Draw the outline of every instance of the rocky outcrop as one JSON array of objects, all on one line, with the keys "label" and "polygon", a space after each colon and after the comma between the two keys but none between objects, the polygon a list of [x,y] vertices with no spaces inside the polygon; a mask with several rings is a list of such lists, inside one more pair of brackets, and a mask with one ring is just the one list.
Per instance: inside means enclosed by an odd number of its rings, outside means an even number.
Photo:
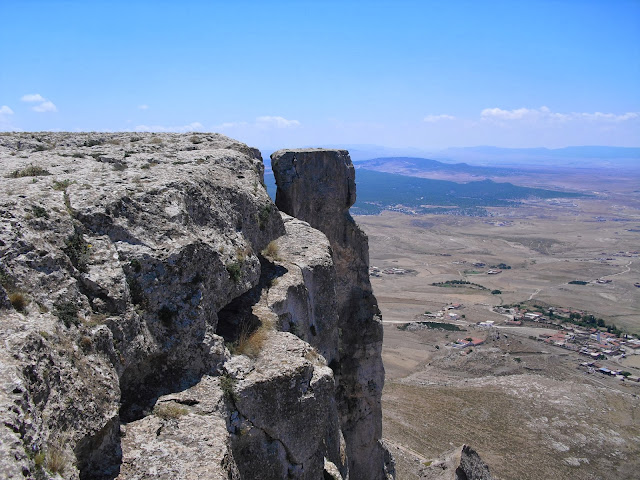
[{"label": "rocky outcrop", "polygon": [[[41,134],[0,134],[0,333],[4,340],[0,348],[0,474],[1,478],[130,479],[158,478],[293,479],[371,479],[384,477],[384,451],[380,445],[381,333],[378,311],[368,282],[366,238],[346,213],[354,198],[353,171],[345,151],[326,155],[326,170],[342,190],[329,192],[318,224],[300,209],[288,216],[277,209],[263,188],[263,165],[258,151],[218,134]],[[321,180],[316,188],[325,189],[330,182]]]},{"label": "rocky outcrop", "polygon": [[476,451],[467,445],[463,445],[455,449],[444,454],[442,457],[432,461],[426,466],[422,467],[418,473],[420,478],[426,480],[493,480],[494,478],[489,472],[489,468],[482,460]]},{"label": "rocky outcrop", "polygon": [[308,223],[325,234],[330,241],[337,279],[336,283],[339,339],[339,354],[334,364],[341,424],[346,443],[351,477],[361,479],[380,479],[393,475],[391,461],[381,441],[382,428],[381,395],[384,382],[384,372],[381,355],[383,333],[380,313],[373,295],[368,273],[369,262],[367,237],[350,216],[349,208],[356,200],[355,171],[347,151],[337,150],[312,149],[308,150],[281,150],[271,155],[273,169],[277,184],[276,205],[282,211]]}]

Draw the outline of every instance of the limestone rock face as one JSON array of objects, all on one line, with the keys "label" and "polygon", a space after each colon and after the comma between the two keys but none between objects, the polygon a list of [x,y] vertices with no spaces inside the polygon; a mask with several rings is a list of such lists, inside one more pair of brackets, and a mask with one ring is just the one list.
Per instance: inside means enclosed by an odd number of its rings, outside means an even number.
[{"label": "limestone rock face", "polygon": [[360,479],[381,479],[392,476],[390,458],[381,442],[382,427],[381,396],[384,380],[384,372],[381,355],[383,333],[380,313],[370,283],[368,273],[369,262],[367,237],[352,219],[348,210],[356,199],[355,172],[347,151],[342,150],[311,149],[307,150],[280,150],[271,155],[273,169],[277,184],[276,205],[282,211],[308,223],[325,234],[330,242],[337,280],[336,284],[339,338],[339,355],[334,364],[341,424],[347,447],[350,476]]},{"label": "limestone rock face", "polygon": [[[130,479],[162,478],[293,479],[349,478],[350,454],[363,456],[379,439],[379,397],[382,369],[369,361],[379,357],[378,334],[368,333],[366,346],[355,345],[361,331],[347,332],[341,319],[358,305],[345,306],[346,292],[362,290],[365,308],[375,308],[368,286],[350,284],[356,277],[335,265],[337,248],[356,256],[361,273],[366,245],[357,252],[349,242],[339,245],[304,220],[280,214],[263,187],[263,165],[258,151],[219,134],[119,134],[13,133],[0,135],[0,333],[4,339],[0,347],[0,478]],[[365,239],[353,225],[342,229],[353,240]],[[365,446],[355,448],[348,438],[355,438]],[[341,345],[355,351],[343,356]],[[361,325],[372,320],[366,310]],[[378,478],[357,473],[350,478]],[[378,457],[370,458],[378,472]]]}]

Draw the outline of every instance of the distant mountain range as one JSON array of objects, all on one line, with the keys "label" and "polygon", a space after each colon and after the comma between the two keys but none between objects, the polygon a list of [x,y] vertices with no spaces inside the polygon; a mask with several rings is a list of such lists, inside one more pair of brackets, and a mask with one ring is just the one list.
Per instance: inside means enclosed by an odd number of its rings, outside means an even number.
[{"label": "distant mountain range", "polygon": [[[541,148],[505,148],[492,146],[454,147],[440,150],[432,149],[406,148],[389,147],[374,145],[352,144],[337,144],[333,145],[315,145],[315,147],[347,149],[350,153],[351,158],[354,162],[383,158],[427,158],[439,161],[443,163],[458,163],[462,162],[475,166],[509,166],[513,167],[532,166],[558,166],[579,168],[586,167],[630,168],[640,170],[640,147],[582,146],[573,146],[555,149]],[[262,150],[266,166],[270,168],[269,154],[275,150],[266,148]]]},{"label": "distant mountain range", "polygon": [[489,146],[450,148],[432,153],[429,157],[446,162],[457,161],[496,166],[501,165],[510,165],[514,166],[529,165],[533,166],[538,165],[555,166],[633,168],[640,169],[640,147],[579,146],[574,146],[556,149],[538,148],[504,148]]},{"label": "distant mountain range", "polygon": [[351,210],[353,214],[376,214],[384,210],[394,210],[410,213],[424,214],[429,213],[442,213],[464,215],[483,216],[487,215],[486,207],[517,207],[521,200],[531,198],[573,198],[586,196],[579,193],[556,191],[546,189],[517,186],[507,182],[502,183],[486,180],[462,183],[401,175],[362,169],[357,170],[357,201]]},{"label": "distant mountain range", "polygon": [[511,175],[515,173],[513,169],[501,167],[473,166],[466,163],[446,163],[439,161],[425,158],[409,157],[386,157],[354,162],[356,168],[392,173],[398,173],[411,176],[436,172],[452,174],[466,174],[472,176],[502,176]]},{"label": "distant mountain range", "polygon": [[[484,207],[517,207],[520,200],[531,198],[572,198],[586,196],[581,194],[518,186],[506,182],[500,183],[487,180],[464,183],[415,177],[369,170],[360,167],[357,172],[357,202],[351,209],[352,214],[377,214],[385,210],[393,210],[407,213],[424,214],[428,213],[485,216],[489,214]],[[273,174],[270,172],[264,175],[268,192],[274,199],[276,187]]]}]

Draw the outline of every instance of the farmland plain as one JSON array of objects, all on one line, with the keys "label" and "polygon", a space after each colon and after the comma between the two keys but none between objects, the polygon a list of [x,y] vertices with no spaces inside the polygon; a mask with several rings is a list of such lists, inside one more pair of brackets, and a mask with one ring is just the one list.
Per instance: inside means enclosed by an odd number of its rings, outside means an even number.
[{"label": "farmland plain", "polygon": [[[475,447],[499,479],[600,479],[633,478],[640,464],[640,385],[597,374],[588,374],[579,365],[585,357],[538,340],[549,327],[531,323],[521,327],[504,326],[505,317],[492,311],[492,306],[527,302],[588,312],[630,333],[640,334],[640,289],[634,286],[640,279],[640,196],[635,179],[613,174],[596,177],[579,172],[573,176],[539,176],[529,186],[566,188],[594,195],[584,198],[528,200],[519,208],[489,207],[490,217],[438,215],[405,215],[393,212],[355,218],[369,236],[371,265],[383,270],[393,267],[408,270],[408,274],[372,276],[372,283],[383,317],[385,332],[383,355],[387,379],[383,395],[384,437],[396,457],[399,479],[418,479],[426,461],[463,442]],[[465,333],[430,329],[402,330],[397,327],[411,321],[425,319],[424,312],[436,312],[451,303],[463,304],[454,323]],[[460,336],[480,338],[486,343],[464,353],[450,346]],[[636,375],[640,374],[640,354],[609,360]],[[439,287],[431,284],[461,279],[487,288]],[[489,330],[478,328],[476,322],[494,320],[499,327]],[[498,274],[487,274],[490,265],[509,265]],[[567,283],[574,280],[585,281],[584,285]]]}]

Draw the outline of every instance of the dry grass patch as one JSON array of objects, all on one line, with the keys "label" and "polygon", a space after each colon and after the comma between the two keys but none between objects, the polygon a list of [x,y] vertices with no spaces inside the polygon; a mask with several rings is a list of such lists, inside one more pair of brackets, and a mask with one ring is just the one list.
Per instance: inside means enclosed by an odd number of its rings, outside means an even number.
[{"label": "dry grass patch", "polygon": [[188,409],[182,405],[172,402],[157,404],[152,412],[157,416],[166,420],[171,419],[176,419],[188,413]]},{"label": "dry grass patch", "polygon": [[25,294],[21,292],[13,292],[9,294],[9,299],[14,309],[20,312],[25,312],[26,308],[29,303],[29,301]]},{"label": "dry grass patch", "polygon": [[279,248],[275,240],[269,243],[266,248],[261,251],[263,252],[261,252],[263,256],[270,259],[274,261],[280,260],[279,253]]},{"label": "dry grass patch", "polygon": [[266,323],[262,323],[255,331],[251,332],[247,329],[243,329],[238,339],[235,349],[235,353],[239,354],[243,354],[249,357],[253,358],[257,357],[264,347],[264,345],[269,336],[272,326]]},{"label": "dry grass patch", "polygon": [[47,470],[52,473],[57,473],[61,475],[63,474],[66,468],[68,463],[68,458],[61,445],[53,445],[47,450],[46,454],[45,465]]},{"label": "dry grass patch", "polygon": [[29,165],[23,169],[14,171],[7,175],[8,178],[12,178],[31,177],[51,175],[51,173],[45,169],[37,165]]},{"label": "dry grass patch", "polygon": [[319,365],[326,366],[326,359],[313,347],[312,347],[305,353],[304,358],[315,365]]}]

